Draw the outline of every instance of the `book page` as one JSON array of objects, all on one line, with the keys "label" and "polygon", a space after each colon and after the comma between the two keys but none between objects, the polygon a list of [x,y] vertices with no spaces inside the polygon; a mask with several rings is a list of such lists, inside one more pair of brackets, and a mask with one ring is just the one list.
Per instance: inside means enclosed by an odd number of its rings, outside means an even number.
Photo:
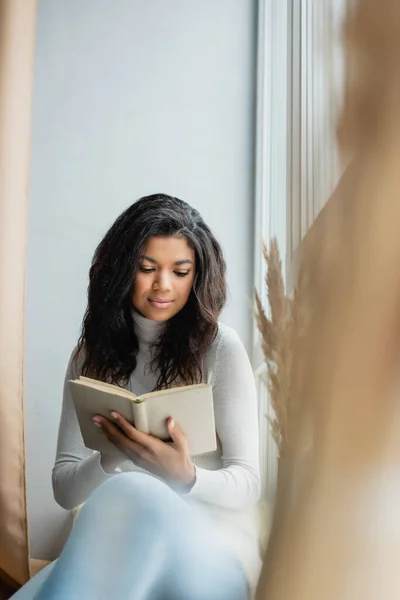
[{"label": "book page", "polygon": [[72,396],[79,424],[84,442],[88,448],[113,455],[118,453],[117,449],[109,442],[103,432],[93,424],[93,416],[100,415],[110,419],[110,414],[113,410],[117,411],[130,422],[133,423],[133,406],[132,399],[123,395],[115,393],[107,387],[85,385],[77,379],[76,381],[69,381]]},{"label": "book page", "polygon": [[204,388],[208,386],[208,384],[202,383],[200,384],[188,385],[179,387],[175,387],[167,389],[159,390],[142,394],[138,398],[141,400],[145,400],[152,397],[179,393],[184,392],[187,390]]},{"label": "book page", "polygon": [[80,376],[78,380],[73,380],[78,383],[94,389],[103,389],[107,392],[108,389],[112,394],[119,395],[132,399],[136,398],[136,395],[132,392],[116,385],[111,384],[97,380],[82,376]]},{"label": "book page", "polygon": [[150,434],[165,440],[169,439],[169,434],[167,428],[167,419],[173,417],[186,436],[188,441],[190,454],[193,456],[214,451],[217,449],[212,390],[212,385],[200,384],[202,385],[188,386],[167,390],[146,396],[146,400],[141,405],[146,409],[148,430]]}]

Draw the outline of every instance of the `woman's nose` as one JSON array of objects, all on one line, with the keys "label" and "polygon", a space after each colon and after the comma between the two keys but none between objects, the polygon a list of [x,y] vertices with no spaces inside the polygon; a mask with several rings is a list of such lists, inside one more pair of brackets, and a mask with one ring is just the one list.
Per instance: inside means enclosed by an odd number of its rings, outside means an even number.
[{"label": "woman's nose", "polygon": [[171,287],[171,276],[167,273],[160,272],[156,278],[153,285],[153,289],[156,290],[163,291],[167,291],[172,288]]}]

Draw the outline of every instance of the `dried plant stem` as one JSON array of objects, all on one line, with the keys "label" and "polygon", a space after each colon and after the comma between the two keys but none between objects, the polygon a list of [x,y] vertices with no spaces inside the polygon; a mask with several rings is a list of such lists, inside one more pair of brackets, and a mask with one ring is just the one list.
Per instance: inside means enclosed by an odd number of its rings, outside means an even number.
[{"label": "dried plant stem", "polygon": [[[295,289],[293,301],[286,296],[280,254],[277,240],[273,238],[268,249],[267,245],[263,244],[263,253],[266,265],[266,274],[265,278],[270,317],[268,316],[258,293],[255,294],[255,317],[261,336],[261,346],[268,369],[268,379],[267,384],[274,416],[270,421],[272,435],[277,445],[279,452],[279,456],[283,456],[287,451],[291,436],[290,432],[293,428],[292,406],[291,397],[292,386],[293,348],[302,335],[307,321],[304,300],[304,285]],[[299,280],[303,285],[303,277]]]}]

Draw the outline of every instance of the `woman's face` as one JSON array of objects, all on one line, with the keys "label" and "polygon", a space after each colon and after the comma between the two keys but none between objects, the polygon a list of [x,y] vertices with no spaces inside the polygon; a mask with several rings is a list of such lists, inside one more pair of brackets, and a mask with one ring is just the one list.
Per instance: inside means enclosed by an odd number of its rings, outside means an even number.
[{"label": "woman's face", "polygon": [[195,272],[195,254],[188,244],[185,238],[177,237],[157,237],[151,237],[139,261],[133,294],[133,307],[146,318],[156,321],[166,321],[178,313],[187,303],[192,288]]}]

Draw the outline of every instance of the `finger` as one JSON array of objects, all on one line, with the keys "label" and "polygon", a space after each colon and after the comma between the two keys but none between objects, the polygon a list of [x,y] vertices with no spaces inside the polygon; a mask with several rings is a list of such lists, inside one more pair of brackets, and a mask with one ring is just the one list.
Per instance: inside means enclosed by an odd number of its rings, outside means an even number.
[{"label": "finger", "polygon": [[152,449],[159,440],[153,436],[142,432],[137,429],[119,413],[114,410],[111,414],[112,418],[125,433],[130,439],[148,449]]},{"label": "finger", "polygon": [[143,454],[144,448],[139,444],[133,440],[114,424],[111,421],[104,417],[96,417],[96,422],[100,424],[103,431],[106,436],[112,443],[120,448],[126,448],[140,456]]},{"label": "finger", "polygon": [[187,440],[185,435],[179,426],[178,426],[173,418],[169,418],[167,422],[168,431],[171,438],[176,448],[180,450],[187,451]]}]

